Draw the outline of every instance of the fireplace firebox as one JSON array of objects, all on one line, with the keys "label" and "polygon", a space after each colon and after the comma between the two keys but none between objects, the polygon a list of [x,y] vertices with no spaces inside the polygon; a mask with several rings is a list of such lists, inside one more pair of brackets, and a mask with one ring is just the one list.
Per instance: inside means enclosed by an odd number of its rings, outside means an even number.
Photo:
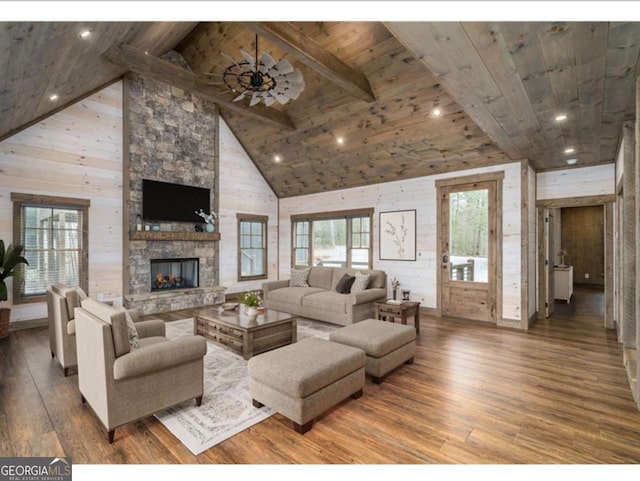
[{"label": "fireplace firebox", "polygon": [[180,289],[195,288],[199,286],[199,258],[179,258],[177,259],[151,259],[151,291],[158,291],[174,289]]}]

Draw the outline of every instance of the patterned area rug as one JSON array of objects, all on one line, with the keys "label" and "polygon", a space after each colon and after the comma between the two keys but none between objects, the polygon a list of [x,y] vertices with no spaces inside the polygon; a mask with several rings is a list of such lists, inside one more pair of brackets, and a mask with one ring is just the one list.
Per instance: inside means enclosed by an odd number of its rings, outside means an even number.
[{"label": "patterned area rug", "polygon": [[[156,418],[180,440],[192,453],[196,455],[274,414],[272,410],[266,407],[259,409],[253,407],[250,395],[247,362],[239,355],[218,344],[208,341],[208,348],[204,360],[204,391],[203,404],[197,408],[193,400],[184,403],[156,414]],[[330,332],[340,326],[298,318],[298,340],[309,337],[328,338]],[[174,338],[193,334],[193,318],[166,323],[167,338]]]}]

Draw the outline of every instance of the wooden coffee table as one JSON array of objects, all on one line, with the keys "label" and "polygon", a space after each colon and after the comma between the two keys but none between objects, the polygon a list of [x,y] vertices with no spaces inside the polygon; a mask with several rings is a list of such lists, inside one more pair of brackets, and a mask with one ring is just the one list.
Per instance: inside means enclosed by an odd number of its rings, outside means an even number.
[{"label": "wooden coffee table", "polygon": [[390,304],[386,302],[375,302],[376,314],[376,318],[380,320],[387,320],[389,317],[393,321],[396,317],[401,319],[402,324],[407,324],[407,317],[414,317],[414,325],[416,330],[416,334],[420,334],[420,315],[419,317],[420,302],[408,301],[403,301],[402,304]]},{"label": "wooden coffee table", "polygon": [[225,346],[242,355],[244,359],[248,359],[257,354],[297,342],[297,317],[291,314],[270,309],[259,313],[255,320],[251,321],[244,311],[244,306],[240,305],[236,310],[226,311],[219,307],[211,307],[199,309],[194,319],[194,333],[199,334],[212,341]]}]

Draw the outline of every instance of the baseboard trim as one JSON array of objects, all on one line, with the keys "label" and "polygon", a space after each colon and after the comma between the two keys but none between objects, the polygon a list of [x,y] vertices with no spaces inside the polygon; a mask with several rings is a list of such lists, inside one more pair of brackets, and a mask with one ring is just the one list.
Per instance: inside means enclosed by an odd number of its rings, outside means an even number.
[{"label": "baseboard trim", "polygon": [[39,328],[48,326],[48,318],[41,318],[39,319],[35,319],[20,321],[15,321],[10,323],[9,328],[9,332],[30,329]]},{"label": "baseboard trim", "polygon": [[522,321],[517,319],[513,319],[503,318],[498,320],[496,324],[497,324],[498,327],[504,327],[516,329],[521,330],[526,330],[527,328],[522,326]]}]

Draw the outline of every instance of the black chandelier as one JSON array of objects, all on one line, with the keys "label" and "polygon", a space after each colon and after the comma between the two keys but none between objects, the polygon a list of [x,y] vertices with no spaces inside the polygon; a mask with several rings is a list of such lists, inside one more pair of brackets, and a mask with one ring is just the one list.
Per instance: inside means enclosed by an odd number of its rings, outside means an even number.
[{"label": "black chandelier", "polygon": [[223,52],[222,55],[233,63],[223,73],[223,83],[234,92],[240,93],[233,101],[238,101],[250,96],[250,106],[255,106],[263,100],[266,106],[271,106],[276,100],[281,104],[285,104],[291,99],[297,99],[305,86],[304,80],[300,70],[293,67],[287,59],[283,58],[277,63],[269,53],[263,52],[258,61],[258,37],[256,34],[255,49],[255,58],[245,51],[240,49],[244,62],[237,62]]}]

